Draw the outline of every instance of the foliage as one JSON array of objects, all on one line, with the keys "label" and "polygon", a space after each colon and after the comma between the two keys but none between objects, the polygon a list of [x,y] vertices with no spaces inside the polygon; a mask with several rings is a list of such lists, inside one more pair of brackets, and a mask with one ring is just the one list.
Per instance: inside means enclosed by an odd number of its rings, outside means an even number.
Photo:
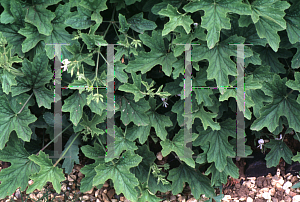
[{"label": "foliage", "polygon": [[[236,110],[244,111],[247,144],[263,137],[267,133],[270,140],[266,145],[267,151],[266,160],[268,168],[277,166],[281,157],[289,164],[300,160],[300,149],[294,154],[283,140],[293,132],[295,141],[300,141],[300,2],[295,0],[100,0],[1,0],[0,30],[0,160],[11,162],[11,166],[0,171],[0,200],[11,194],[18,188],[28,193],[43,187],[48,181],[52,182],[54,190],[60,193],[61,183],[71,171],[75,163],[80,164],[79,151],[96,162],[84,166],[81,171],[85,176],[81,182],[80,190],[85,193],[95,186],[100,187],[108,180],[112,181],[117,194],[123,193],[131,202],[144,201],[160,201],[155,192],[172,191],[173,195],[182,192],[187,182],[195,198],[200,199],[201,195],[220,201],[223,194],[216,196],[214,188],[227,182],[227,176],[238,177],[239,172],[231,157],[236,155]],[[62,44],[60,61],[67,59],[70,63],[63,67],[61,85],[69,89],[62,89],[62,97],[55,97],[62,102],[63,154],[57,159],[49,160],[54,151],[44,149],[42,127],[50,139],[50,143],[54,142],[54,96],[54,60],[55,48],[52,44]],[[236,90],[225,87],[237,85],[237,61],[238,53],[236,44],[249,44],[244,46],[245,76],[245,106],[236,105]],[[192,45],[192,89],[191,98],[192,112],[190,121],[184,110],[186,94],[185,83],[185,46],[188,42]],[[110,64],[107,53],[108,44],[114,44],[115,97],[113,110],[106,104],[114,101],[107,98],[107,76],[113,74],[106,69]],[[160,145],[163,157],[173,158],[181,164],[177,167],[168,163],[160,167],[155,163],[157,148],[151,148],[152,141]],[[114,110],[115,140],[113,144],[107,144],[106,120],[108,112]],[[191,134],[192,148],[185,145],[184,120],[192,127]],[[105,145],[109,149],[114,148],[115,157],[106,155]],[[246,144],[246,156],[251,155],[252,149]],[[275,139],[278,134],[284,134],[282,139]],[[201,173],[199,166],[208,168]],[[28,186],[29,179],[35,182]]]}]

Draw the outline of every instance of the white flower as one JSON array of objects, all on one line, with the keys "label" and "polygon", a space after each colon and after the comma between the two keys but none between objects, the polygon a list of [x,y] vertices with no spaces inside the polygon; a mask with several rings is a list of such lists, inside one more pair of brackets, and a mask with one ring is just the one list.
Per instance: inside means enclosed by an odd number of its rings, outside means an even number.
[{"label": "white flower", "polygon": [[280,134],[280,138],[275,138],[275,140],[281,140],[282,138],[282,134]]},{"label": "white flower", "polygon": [[258,142],[259,145],[256,147],[260,147],[261,150],[264,143],[264,140],[263,139],[259,139]]},{"label": "white flower", "polygon": [[66,59],[61,62],[65,65],[60,67],[65,69],[62,71],[66,71],[67,69],[67,65],[70,63],[72,63],[67,60],[69,59]]},{"label": "white flower", "polygon": [[194,23],[194,26],[197,27],[198,25],[198,23]]},{"label": "white flower", "polygon": [[168,104],[167,102],[167,98],[161,98],[161,100],[163,101],[163,105],[166,109]]}]

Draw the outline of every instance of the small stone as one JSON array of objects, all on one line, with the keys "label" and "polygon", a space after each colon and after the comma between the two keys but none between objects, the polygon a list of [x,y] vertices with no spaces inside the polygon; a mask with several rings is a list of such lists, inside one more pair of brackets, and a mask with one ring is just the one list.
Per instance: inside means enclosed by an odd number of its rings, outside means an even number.
[{"label": "small stone", "polygon": [[61,191],[62,190],[64,193],[67,189],[67,184],[66,183],[62,183]]},{"label": "small stone", "polygon": [[170,196],[170,201],[176,200],[176,196],[175,195],[171,195],[173,196]]},{"label": "small stone", "polygon": [[106,181],[103,186],[104,187],[109,187],[109,185]]},{"label": "small stone", "polygon": [[273,196],[274,196],[276,192],[275,188],[271,188],[269,191],[270,195]]},{"label": "small stone", "polygon": [[35,196],[39,199],[43,197],[43,194],[41,193],[39,193]]},{"label": "small stone", "polygon": [[282,185],[280,183],[276,183],[275,186],[278,190],[279,188],[282,189]]},{"label": "small stone", "polygon": [[299,202],[300,200],[300,195],[296,195],[292,198],[292,202]]},{"label": "small stone", "polygon": [[263,193],[262,196],[263,198],[269,200],[267,199],[271,199],[271,195],[267,192]]},{"label": "small stone", "polygon": [[28,183],[30,185],[32,185],[34,183],[33,180],[29,180]]},{"label": "small stone", "polygon": [[68,181],[70,182],[74,182],[72,181],[76,180],[76,175],[68,175]]},{"label": "small stone", "polygon": [[81,198],[84,200],[89,200],[89,196],[87,195],[85,195]]},{"label": "small stone", "polygon": [[159,161],[160,159],[160,162],[163,158],[162,153],[160,152],[158,152],[156,156]]},{"label": "small stone", "polygon": [[241,201],[246,201],[246,197],[242,197],[238,200]]},{"label": "small stone", "polygon": [[125,199],[125,197],[124,196],[120,196],[120,201],[124,201]]},{"label": "small stone", "polygon": [[284,191],[285,190],[291,187],[292,187],[292,183],[289,181],[287,181],[283,186]]},{"label": "small stone", "polygon": [[93,190],[94,192],[94,186],[92,189],[84,193],[85,194],[92,194]]},{"label": "small stone", "polygon": [[224,195],[223,199],[221,200],[230,200],[231,199],[231,195]]},{"label": "small stone", "polygon": [[285,192],[288,196],[290,192],[290,189],[286,189]]},{"label": "small stone", "polygon": [[111,199],[111,202],[118,202],[117,199]]},{"label": "small stone", "polygon": [[107,193],[107,195],[111,200],[114,195],[115,194],[115,190],[114,189],[110,189]]},{"label": "small stone", "polygon": [[97,189],[95,193],[95,197],[98,197],[99,193],[99,189]]},{"label": "small stone", "polygon": [[291,183],[298,182],[298,180],[297,176],[293,176],[291,180]]},{"label": "small stone", "polygon": [[272,198],[272,202],[278,202],[278,199],[276,198]]},{"label": "small stone", "polygon": [[253,202],[253,199],[249,197],[247,197],[247,201],[245,202]]},{"label": "small stone", "polygon": [[187,202],[197,202],[197,200],[196,199],[192,197],[192,199],[191,197],[188,201],[187,199]]},{"label": "small stone", "polygon": [[268,184],[267,180],[264,180],[263,183],[263,187],[267,187],[268,185]]},{"label": "small stone", "polygon": [[292,198],[288,196],[285,196],[284,199],[285,202],[291,202],[292,200]]},{"label": "small stone", "polygon": [[96,202],[100,202],[101,201],[97,198]]}]

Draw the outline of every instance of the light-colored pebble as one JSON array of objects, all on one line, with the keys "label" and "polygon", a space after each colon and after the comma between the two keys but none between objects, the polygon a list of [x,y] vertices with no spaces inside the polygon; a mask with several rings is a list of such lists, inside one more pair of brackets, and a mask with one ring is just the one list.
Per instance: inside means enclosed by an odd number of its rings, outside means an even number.
[{"label": "light-colored pebble", "polygon": [[300,195],[296,195],[292,198],[292,202],[299,202],[300,200]]},{"label": "light-colored pebble", "polygon": [[251,197],[247,197],[247,201],[245,202],[253,202],[253,199]]},{"label": "light-colored pebble", "polygon": [[287,181],[283,186],[284,191],[285,190],[291,187],[292,187],[292,183],[289,181]]}]

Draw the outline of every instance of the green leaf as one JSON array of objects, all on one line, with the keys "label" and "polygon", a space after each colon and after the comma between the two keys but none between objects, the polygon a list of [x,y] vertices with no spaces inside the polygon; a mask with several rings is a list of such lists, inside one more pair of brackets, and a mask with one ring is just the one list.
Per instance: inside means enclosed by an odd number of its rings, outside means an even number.
[{"label": "green leaf", "polygon": [[300,67],[300,59],[299,61],[300,55],[300,43],[296,43],[298,44],[296,48],[297,48],[297,51],[292,60],[292,65],[290,66],[294,69],[296,69]]},{"label": "green leaf", "polygon": [[225,169],[227,163],[224,163],[229,156],[235,156],[235,152],[233,150],[233,146],[228,142],[228,138],[229,136],[234,137],[236,137],[236,121],[231,119],[227,119],[227,120],[220,123],[221,129],[219,130],[215,130],[215,131],[210,128],[206,129],[208,130],[203,129],[203,126],[197,126],[197,130],[199,131],[199,137],[194,141],[193,142],[193,146],[202,146],[208,143],[209,141],[209,149],[207,153],[207,159],[208,163],[214,162],[217,169],[221,172]]},{"label": "green leaf", "polygon": [[128,92],[134,94],[134,101],[137,102],[142,98],[145,96],[141,91],[141,74],[137,75],[133,72],[131,72],[131,73],[133,80],[133,84],[128,83],[124,83],[124,84],[119,86],[118,90]]},{"label": "green leaf", "polygon": [[4,199],[5,197],[13,194],[16,190],[16,189],[20,187],[20,191],[24,191],[28,184],[29,176],[38,172],[40,167],[33,162],[29,160],[29,154],[23,146],[23,145],[17,136],[16,133],[12,133],[6,147],[0,151],[0,158],[2,161],[11,162],[11,166],[5,169],[3,169],[0,173],[1,182],[0,187],[0,199]]},{"label": "green leaf", "polygon": [[109,163],[102,164],[98,165],[95,169],[97,173],[93,180],[93,185],[95,185],[100,183],[104,183],[107,179],[112,179],[117,194],[123,193],[126,198],[132,201],[137,201],[138,197],[138,193],[136,192],[135,188],[139,183],[136,177],[129,170],[130,168],[138,166],[138,164],[142,161],[142,157],[138,156],[140,155],[135,154],[131,151],[127,151],[123,154],[124,158],[120,158],[118,162],[113,164]]},{"label": "green leaf", "polygon": [[255,120],[249,129],[258,131],[262,129],[263,127],[267,127],[270,132],[274,131],[278,125],[279,120],[280,116],[285,116],[287,119],[290,127],[297,131],[300,131],[300,105],[295,99],[293,94],[287,95],[288,94],[286,85],[285,85],[287,78],[281,79],[279,75],[273,75],[273,82],[265,82],[262,89],[266,95],[271,96],[273,99],[271,103],[261,108],[260,112],[260,117]]},{"label": "green leaf", "polygon": [[286,31],[288,35],[290,42],[293,44],[300,41],[300,15],[299,11],[300,7],[300,1],[293,3],[291,7],[288,10],[284,18],[286,22]]},{"label": "green leaf", "polygon": [[[184,126],[184,98],[183,98],[179,100],[172,106],[172,107],[171,111],[177,114],[177,120],[180,127]],[[192,103],[192,112],[194,112],[198,110],[199,110],[199,105],[198,107],[196,99],[194,99],[194,95],[193,92],[191,97]],[[191,122],[188,122],[188,124],[191,124]],[[183,95],[182,93],[181,95]]]},{"label": "green leaf", "polygon": [[0,149],[2,150],[5,146],[6,142],[7,142],[12,131],[16,131],[18,137],[24,141],[29,142],[32,132],[28,125],[36,121],[38,119],[34,115],[30,113],[30,111],[27,107],[34,105],[34,101],[30,100],[19,115],[18,113],[21,109],[29,97],[29,95],[25,94],[13,97],[9,94],[8,96],[4,95],[0,96],[0,129],[1,133],[0,138]]},{"label": "green leaf", "polygon": [[[157,13],[163,9],[166,9],[168,5],[172,5],[174,7],[179,8],[182,3],[180,0],[163,0],[163,2],[157,1],[160,3],[154,2],[156,1],[151,1],[151,2],[153,5],[152,9],[149,5],[150,8],[149,11],[151,10],[152,13],[156,15],[160,15]],[[146,8],[146,4],[145,3],[144,8]],[[144,12],[147,10],[143,10]],[[163,17],[162,15],[161,17]]]},{"label": "green leaf", "polygon": [[74,128],[74,132],[78,132],[84,129],[85,129],[88,134],[91,134],[92,138],[93,138],[100,135],[100,134],[104,134],[104,131],[101,129],[97,128],[97,126],[98,124],[103,122],[104,121],[104,117],[103,115],[101,116],[97,114],[94,115],[91,121],[89,121],[88,116],[84,113],[83,112],[82,120],[77,127]]},{"label": "green leaf", "polygon": [[268,64],[271,68],[271,71],[278,74],[278,73],[282,73],[282,74],[286,73],[286,71],[284,67],[285,65],[279,62],[278,58],[288,58],[292,56],[293,54],[289,51],[282,49],[280,49],[276,52],[273,51],[270,47],[254,46],[253,49],[255,52],[259,53],[260,57],[260,58],[262,61],[262,65],[263,65],[267,66]]},{"label": "green leaf", "polygon": [[124,94],[126,95],[121,98],[121,102],[119,102],[121,113],[121,120],[126,127],[132,120],[134,124],[140,126],[140,125],[145,126],[151,123],[148,117],[145,112],[149,110],[150,108],[149,103],[143,98],[138,101],[139,102],[134,102],[133,97],[133,95],[129,94]]},{"label": "green leaf", "polygon": [[45,40],[46,36],[42,34],[39,33],[37,28],[34,26],[28,23],[26,23],[25,26],[26,27],[21,29],[17,32],[19,33],[26,37],[26,38],[22,44],[22,52],[26,53],[27,52],[36,46],[41,40]]},{"label": "green leaf", "polygon": [[161,200],[160,198],[156,197],[157,196],[153,193],[147,188],[143,189],[142,189],[141,193],[141,197],[139,199],[138,197],[138,202],[160,202]]},{"label": "green leaf", "polygon": [[130,24],[131,24],[130,28],[139,33],[141,33],[143,34],[145,30],[154,30],[157,26],[154,22],[143,18],[143,12],[142,12],[133,16],[126,21]]},{"label": "green leaf", "polygon": [[208,169],[206,170],[205,175],[209,175],[211,172],[211,186],[222,186],[222,184],[226,184],[228,179],[228,175],[236,179],[240,178],[239,177],[239,169],[233,162],[231,158],[227,158],[226,161],[227,161],[227,165],[223,171],[221,172],[215,167],[215,163],[212,163]]},{"label": "green leaf", "polygon": [[[131,141],[126,137],[126,133],[123,133],[122,129],[119,127],[115,127],[115,137],[114,142],[110,142],[112,143],[107,145],[108,149],[114,147],[114,154],[112,154],[116,157],[119,157],[120,155],[124,150],[129,151],[133,151],[139,148],[135,145],[135,142]],[[105,162],[108,162],[112,160],[114,158],[110,158],[106,157],[105,160]]]},{"label": "green leaf", "polygon": [[160,143],[162,147],[162,151],[161,151],[163,156],[166,156],[173,151],[177,154],[177,156],[189,166],[193,168],[195,168],[195,162],[192,157],[192,155],[195,153],[189,148],[188,148],[184,145],[185,141],[190,142],[196,139],[199,136],[195,133],[191,134],[193,139],[187,140],[187,137],[184,137],[184,131],[185,130],[181,129],[180,130],[178,133],[177,132],[171,142],[169,139],[167,139],[160,142]]},{"label": "green leaf", "polygon": [[42,151],[40,151],[38,156],[34,154],[28,157],[29,159],[40,166],[40,170],[39,173],[35,174],[30,177],[34,182],[33,184],[29,186],[26,192],[29,193],[33,192],[36,189],[42,190],[43,186],[45,186],[48,181],[53,183],[53,187],[57,193],[61,191],[61,186],[60,182],[64,181],[65,179],[64,173],[62,168],[54,167],[53,166],[52,160],[49,159],[49,155],[47,153],[47,155]]},{"label": "green leaf", "polygon": [[297,155],[293,156],[292,159],[295,163],[297,160],[300,164],[300,152],[297,152]]},{"label": "green leaf", "polygon": [[190,26],[193,22],[193,19],[192,21],[191,16],[187,16],[184,14],[179,13],[177,9],[171,5],[169,3],[167,7],[167,8],[159,11],[158,14],[162,15],[167,16],[171,19],[170,20],[168,23],[164,24],[164,28],[162,32],[163,37],[165,35],[166,35],[172,31],[174,31],[177,26],[182,26],[185,30],[187,34],[189,34],[191,30]]},{"label": "green leaf", "polygon": [[81,0],[80,5],[85,8],[92,11],[96,11],[98,12],[103,11],[107,9],[108,9],[106,5],[106,1],[108,0],[88,0],[90,1]]},{"label": "green leaf", "polygon": [[129,133],[125,136],[131,141],[135,141],[138,137],[140,143],[143,144],[147,141],[148,137],[150,134],[151,125],[143,126],[138,126],[134,125],[133,127],[127,129],[127,133]]},{"label": "green leaf", "polygon": [[11,93],[11,86],[16,86],[17,84],[16,80],[15,79],[16,76],[13,74],[4,69],[2,74],[1,77],[2,77],[1,79],[3,91],[4,93],[9,94],[10,91]]},{"label": "green leaf", "polygon": [[190,167],[185,164],[180,164],[180,166],[169,171],[168,180],[172,181],[172,194],[176,195],[182,191],[184,187],[186,182],[188,183],[191,189],[191,192],[196,199],[199,199],[202,194],[205,194],[206,197],[211,197],[215,195],[214,189],[212,188],[210,184],[210,180],[196,169],[194,169]]},{"label": "green leaf", "polygon": [[3,13],[1,13],[0,18],[0,22],[4,24],[6,24],[13,23],[15,20],[13,15],[10,9],[12,3],[9,1],[6,2],[2,1],[1,4],[2,5],[4,9]]},{"label": "green leaf", "polygon": [[48,69],[48,59],[44,51],[39,54],[34,56],[33,62],[31,62],[25,58],[23,61],[23,65],[21,69],[25,76],[23,77],[16,77],[17,82],[18,82],[17,86],[12,86],[12,97],[28,91],[32,89],[39,107],[43,106],[48,109],[51,109],[51,104],[54,100],[53,91],[48,90],[44,85],[49,82],[52,78],[52,73]]},{"label": "green leaf", "polygon": [[129,22],[128,24],[125,17],[126,16],[123,16],[120,12],[119,15],[119,21],[120,27],[119,31],[125,33],[129,30],[130,26]]},{"label": "green leaf", "polygon": [[194,2],[190,2],[182,8],[187,12],[195,12],[199,10],[204,10],[205,14],[201,20],[201,27],[206,28],[208,32],[207,35],[207,45],[210,50],[216,45],[219,40],[220,34],[221,29],[231,29],[230,20],[227,15],[228,11],[242,15],[250,15],[251,13],[250,6],[246,4],[242,3],[242,0],[201,0]]},{"label": "green leaf", "polygon": [[90,35],[83,33],[81,33],[80,36],[84,42],[87,46],[87,49],[95,49],[97,47],[106,46],[108,43],[104,40],[103,36],[94,35]]},{"label": "green leaf", "polygon": [[286,86],[287,86],[292,89],[294,90],[298,90],[300,93],[300,72],[295,72],[294,76],[295,78],[294,82],[293,80],[289,80],[286,82]]},{"label": "green leaf", "polygon": [[212,129],[213,130],[220,130],[220,124],[212,120],[212,119],[217,117],[217,114],[210,113],[205,111],[204,108],[202,108],[203,105],[202,104],[198,107],[200,107],[200,109],[196,111],[195,110],[193,114],[192,112],[192,123],[194,123],[195,118],[199,118],[203,124],[205,131],[209,125]]},{"label": "green leaf", "polygon": [[[105,153],[104,151],[98,143],[95,143],[93,147],[89,145],[82,146],[81,149],[85,156],[91,159],[95,159],[95,163],[87,165],[86,165],[82,168],[81,168],[80,172],[84,174],[85,176],[81,181],[80,191],[83,193],[88,191],[92,189],[94,187],[93,184],[93,179],[97,174],[95,170],[95,166],[96,167],[99,165],[104,164]],[[104,183],[105,182],[95,185],[97,186],[100,184],[101,188]]]},{"label": "green leaf", "polygon": [[[80,138],[77,138],[72,144],[68,151],[66,153],[64,157],[64,161],[61,167],[65,169],[65,173],[69,174],[71,173],[74,166],[74,163],[79,164],[80,164],[79,159],[79,155],[78,157],[79,152],[79,148],[78,146],[82,144]],[[65,146],[63,147],[65,148],[63,152],[61,153],[64,153],[70,144],[76,136],[76,134],[73,134],[68,140]]]},{"label": "green leaf", "polygon": [[55,17],[55,14],[49,10],[47,9],[42,5],[33,5],[35,6],[30,6],[27,11],[25,18],[25,22],[27,22],[37,27],[37,28],[40,33],[45,35],[48,36],[50,35],[53,29],[51,22]]},{"label": "green leaf", "polygon": [[14,24],[21,25],[19,26],[23,27],[25,22],[25,17],[26,13],[24,8],[22,7],[21,3],[16,0],[11,0],[10,2],[11,6],[10,10],[14,18]]},{"label": "green leaf", "polygon": [[62,111],[65,112],[70,112],[70,119],[76,127],[82,117],[83,109],[83,108],[86,104],[86,100],[87,96],[85,92],[84,91],[81,95],[78,90],[77,92],[74,93],[64,101],[64,103],[62,107]]},{"label": "green leaf", "polygon": [[22,51],[22,44],[25,39],[26,38],[22,35],[18,33],[21,27],[13,24],[6,25],[0,24],[0,32],[2,32],[3,36],[6,37],[7,42],[12,45],[12,54],[16,53],[20,56],[18,57],[24,57],[25,54]]},{"label": "green leaf", "polygon": [[270,139],[270,142],[266,143],[265,146],[266,147],[271,149],[271,151],[267,154],[265,158],[266,162],[267,168],[274,167],[276,167],[279,163],[281,156],[285,161],[286,163],[291,164],[292,164],[292,160],[293,154],[291,150],[289,148],[283,141],[279,140]]},{"label": "green leaf", "polygon": [[78,5],[77,8],[78,11],[73,12],[70,14],[68,16],[65,21],[65,25],[72,27],[74,29],[86,29],[90,27],[90,26],[94,24],[91,19],[91,11],[86,8],[85,8],[80,5]]},{"label": "green leaf", "polygon": [[[193,55],[193,61],[199,61],[205,59],[209,60],[209,65],[207,71],[207,80],[215,79],[218,87],[226,86],[230,86],[229,84],[228,75],[237,76],[236,64],[230,59],[230,56],[237,56],[236,46],[227,44],[242,44],[245,42],[245,38],[237,36],[238,35],[234,35],[221,42],[213,48],[209,49],[204,45],[200,45],[192,48],[194,53],[194,51],[198,54],[194,57]],[[245,47],[245,57],[252,55],[249,51],[248,47]]]},{"label": "green leaf", "polygon": [[115,75],[118,80],[123,83],[127,83],[128,81],[128,76],[126,72],[124,72],[124,69],[128,67],[124,64],[123,64],[119,61],[118,61],[114,63],[114,67]]},{"label": "green leaf", "polygon": [[141,0],[125,0],[125,4],[127,5],[131,5],[135,3],[136,2],[141,2]]},{"label": "green leaf", "polygon": [[162,140],[166,140],[167,132],[165,128],[168,127],[172,126],[172,123],[169,117],[170,116],[163,115],[151,110],[146,113],[150,120],[150,125],[155,128],[156,135]]},{"label": "green leaf", "polygon": [[266,38],[269,44],[276,53],[279,47],[280,37],[276,32],[281,31],[286,29],[286,22],[283,18],[286,14],[284,10],[289,8],[290,4],[289,3],[285,1],[271,0],[263,0],[259,1],[254,1],[251,5],[252,14],[251,15],[252,20],[255,25],[258,34],[260,38]]},{"label": "green leaf", "polygon": [[146,34],[140,34],[139,36],[143,43],[150,48],[151,48],[151,52],[140,52],[138,56],[135,60],[129,62],[129,63],[126,70],[128,72],[135,72],[139,71],[143,74],[147,72],[153,67],[158,64],[162,64],[162,69],[167,76],[170,76],[172,71],[172,64],[177,60],[174,56],[173,53],[168,53],[166,49],[165,48],[163,39],[160,31],[155,31],[155,29],[152,33],[152,37]]},{"label": "green leaf", "polygon": [[[185,30],[181,27],[177,27],[174,31],[174,32],[178,32],[180,33],[179,37],[178,34],[174,40],[173,38],[172,44],[188,44],[192,42],[195,38],[198,38],[199,40],[206,41],[206,38],[205,29],[200,26],[197,26],[194,30],[193,32],[187,34]],[[185,50],[185,46],[181,45],[176,45],[174,49],[173,50],[174,56],[177,57],[182,54]],[[194,68],[194,65],[193,66]]]}]

